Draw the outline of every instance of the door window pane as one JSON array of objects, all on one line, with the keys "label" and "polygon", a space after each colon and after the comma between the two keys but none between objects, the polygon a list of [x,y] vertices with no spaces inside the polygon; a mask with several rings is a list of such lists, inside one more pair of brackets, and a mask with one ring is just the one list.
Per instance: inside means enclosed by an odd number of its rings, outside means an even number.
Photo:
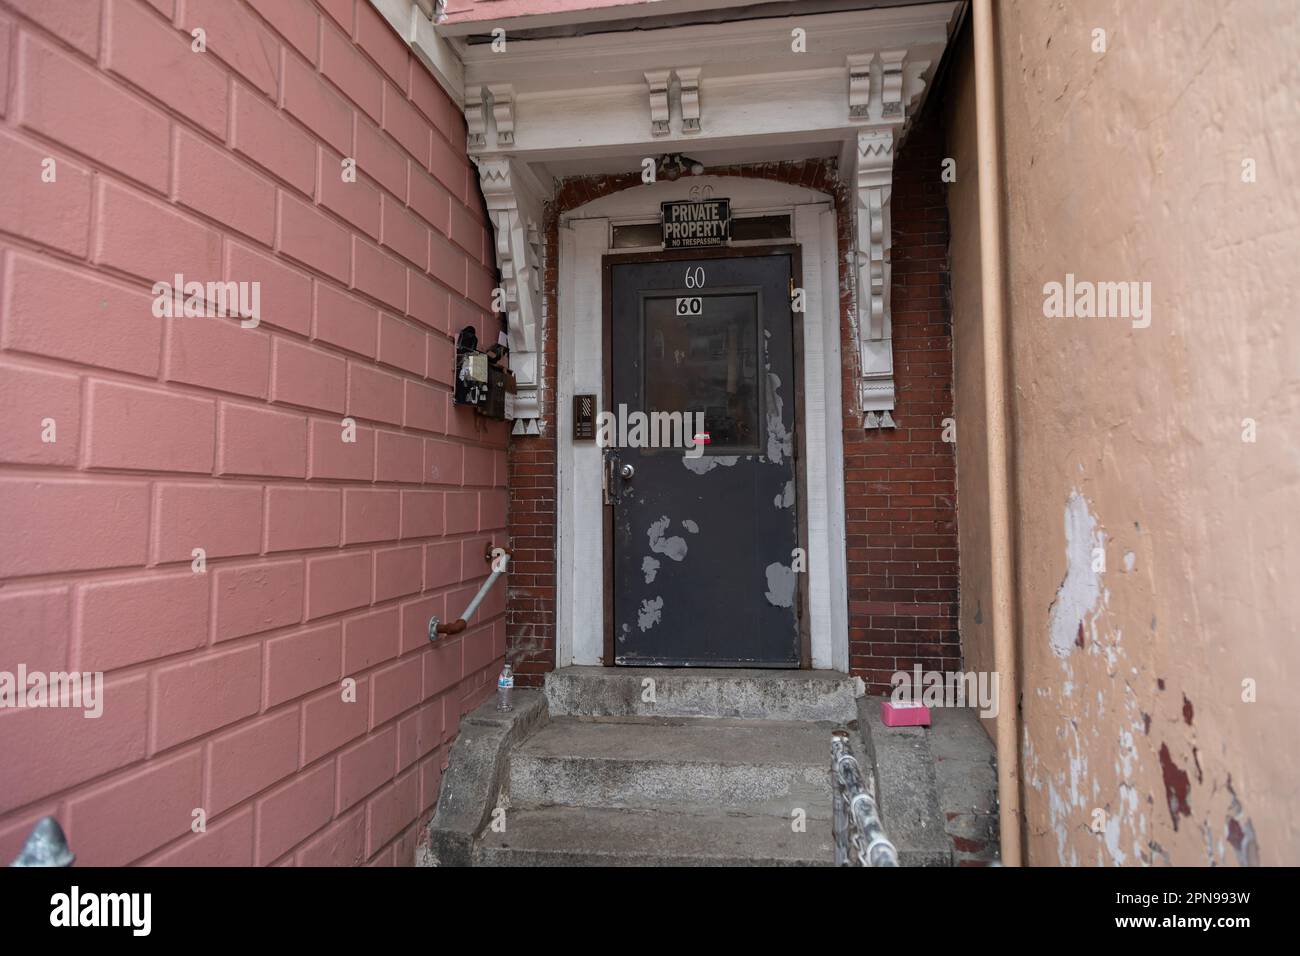
[{"label": "door window pane", "polygon": [[612,248],[662,248],[662,228],[659,222],[639,224],[617,224],[612,226]]},{"label": "door window pane", "polygon": [[733,219],[731,226],[731,241],[738,241],[772,239],[786,239],[791,238],[790,215],[772,215]]},{"label": "door window pane", "polygon": [[679,316],[678,296],[643,298],[644,326],[645,412],[666,412],[702,413],[709,438],[704,454],[730,454],[756,452],[761,447],[757,294],[701,295],[697,315],[688,305]]}]

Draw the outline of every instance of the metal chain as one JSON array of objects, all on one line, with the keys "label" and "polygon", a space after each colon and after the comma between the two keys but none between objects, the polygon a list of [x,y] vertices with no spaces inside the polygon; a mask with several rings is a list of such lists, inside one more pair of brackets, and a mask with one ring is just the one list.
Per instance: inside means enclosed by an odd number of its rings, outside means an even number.
[{"label": "metal chain", "polygon": [[857,858],[857,865],[861,867],[870,867],[868,848],[865,838],[861,832],[856,831],[851,834],[850,839],[854,846]]},{"label": "metal chain", "polygon": [[897,850],[884,831],[875,801],[867,789],[857,761],[849,749],[848,731],[838,730],[832,734],[832,770],[834,797],[834,835],[837,865],[848,866],[854,856],[858,866],[898,867],[899,863]]}]

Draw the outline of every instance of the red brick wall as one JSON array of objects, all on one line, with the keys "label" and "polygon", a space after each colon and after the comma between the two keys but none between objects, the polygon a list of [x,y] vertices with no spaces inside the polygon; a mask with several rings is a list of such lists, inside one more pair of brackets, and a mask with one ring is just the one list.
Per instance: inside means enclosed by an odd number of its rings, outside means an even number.
[{"label": "red brick wall", "polygon": [[[36,817],[55,814],[82,863],[407,863],[437,796],[442,764],[461,715],[488,695],[505,646],[504,593],[498,588],[468,632],[430,646],[427,619],[459,612],[487,572],[483,544],[506,527],[506,429],[450,405],[454,332],[468,323],[493,338],[491,242],[458,111],[367,1],[354,0],[0,0],[0,154],[6,177],[0,205],[0,608],[0,669],[104,671],[104,715],[94,720],[70,709],[0,709],[0,863],[12,857]],[[151,286],[179,271],[189,280],[261,282],[261,324],[249,329],[226,317],[155,318]],[[356,157],[357,182],[343,182],[342,157]],[[204,28],[208,51],[192,52],[190,31]],[[355,419],[357,441],[343,442],[342,417]],[[206,833],[191,832],[196,809],[206,812]],[[343,680],[356,681],[356,702],[343,702]],[[44,159],[56,161],[54,182],[41,181]],[[206,551],[206,569],[193,570],[193,548]],[[55,420],[55,442],[42,441],[45,419]]]},{"label": "red brick wall", "polygon": [[[888,691],[890,675],[899,668],[953,669],[958,666],[956,502],[953,445],[941,441],[942,419],[952,414],[951,332],[947,294],[947,218],[939,176],[943,128],[929,115],[918,120],[896,160],[891,212],[893,232],[893,333],[897,396],[896,430],[864,430],[857,400],[857,354],[851,331],[852,288],[844,268],[853,244],[852,199],[829,162],[788,162],[709,168],[709,174],[773,179],[819,190],[833,197],[839,218],[845,454],[851,672],[865,678],[874,692]],[[615,176],[576,177],[561,183],[546,224],[544,301],[546,320],[541,436],[510,440],[510,532],[519,563],[513,564],[507,623],[511,658],[518,662],[520,684],[537,686],[555,665],[556,445],[554,409],[556,353],[556,305],[559,215],[587,202],[641,183],[639,172]]]},{"label": "red brick wall", "polygon": [[511,436],[508,451],[509,537],[514,554],[509,569],[507,612],[508,656],[515,670],[518,687],[542,687],[544,675],[555,667],[557,529],[556,524],[557,470],[555,410],[557,355],[557,335],[552,317],[556,314],[558,243],[554,210],[549,208],[545,230],[543,307],[542,382],[539,390],[540,434],[533,436]]},{"label": "red brick wall", "polygon": [[[891,212],[893,238],[891,308],[896,393],[895,430],[863,430],[859,411],[846,407],[844,439],[851,669],[876,693],[888,691],[890,674],[919,664],[926,670],[949,671],[960,668],[961,650],[958,629],[958,567],[954,444],[942,441],[943,419],[952,416],[951,316],[948,294],[948,222],[940,173],[944,153],[943,132],[938,109],[917,120],[895,160]],[[846,398],[856,393],[857,358],[848,328],[843,326],[843,353],[847,358],[843,386]]]}]

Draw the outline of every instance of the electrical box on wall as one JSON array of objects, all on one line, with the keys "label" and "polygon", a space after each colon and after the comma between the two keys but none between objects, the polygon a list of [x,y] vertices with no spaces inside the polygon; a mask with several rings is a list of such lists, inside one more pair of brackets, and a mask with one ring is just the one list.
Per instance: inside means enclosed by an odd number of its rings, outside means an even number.
[{"label": "electrical box on wall", "polygon": [[457,405],[468,405],[486,417],[501,420],[514,419],[513,401],[516,390],[514,373],[502,364],[509,350],[500,342],[485,351],[479,351],[476,331],[473,326],[465,326],[458,335],[455,361],[453,402]]}]

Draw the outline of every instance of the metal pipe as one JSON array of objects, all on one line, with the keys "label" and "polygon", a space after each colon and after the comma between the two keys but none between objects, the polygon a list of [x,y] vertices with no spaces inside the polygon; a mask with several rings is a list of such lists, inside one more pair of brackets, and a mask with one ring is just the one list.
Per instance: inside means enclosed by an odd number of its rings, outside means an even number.
[{"label": "metal pipe", "polygon": [[995,668],[999,678],[999,707],[996,719],[996,736],[1001,862],[1009,867],[1021,865],[1021,807],[1018,728],[1019,693],[1015,639],[1015,602],[1010,506],[1009,443],[1008,433],[1004,273],[1001,240],[1002,185],[998,135],[997,76],[992,0],[973,0],[973,29],[978,167],[978,182],[984,374],[990,550],[991,623]]},{"label": "metal pipe", "polygon": [[499,546],[495,548],[489,544],[484,557],[492,563],[493,570],[458,619],[446,624],[441,623],[436,616],[430,619],[428,630],[429,640],[435,640],[438,635],[455,635],[464,631],[488,592],[499,577],[506,571],[512,556],[511,550]]},{"label": "metal pipe", "polygon": [[491,587],[503,572],[510,559],[509,556],[503,556],[503,563],[500,570],[494,569],[482,585],[461,616],[461,620],[468,621],[473,617],[482,601]]}]

